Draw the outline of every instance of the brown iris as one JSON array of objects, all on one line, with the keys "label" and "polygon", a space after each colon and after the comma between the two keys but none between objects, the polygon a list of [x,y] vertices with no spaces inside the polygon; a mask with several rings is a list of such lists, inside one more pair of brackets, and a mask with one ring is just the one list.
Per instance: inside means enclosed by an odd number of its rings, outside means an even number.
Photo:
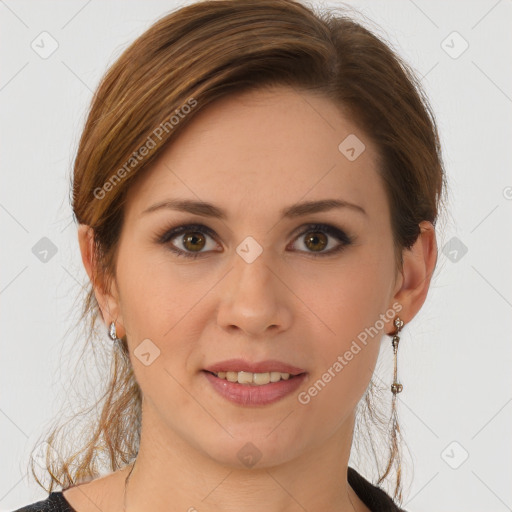
[{"label": "brown iris", "polygon": [[[324,233],[318,232],[313,232],[305,239],[306,246],[316,252],[324,249],[327,244],[326,237]],[[315,245],[320,246],[317,248],[315,248]]]},{"label": "brown iris", "polygon": [[[204,247],[205,243],[205,237],[201,233],[197,232],[191,232],[183,237],[183,244],[187,250],[193,251],[200,250]],[[187,244],[191,244],[190,246]],[[199,247],[196,246],[199,245]]]}]

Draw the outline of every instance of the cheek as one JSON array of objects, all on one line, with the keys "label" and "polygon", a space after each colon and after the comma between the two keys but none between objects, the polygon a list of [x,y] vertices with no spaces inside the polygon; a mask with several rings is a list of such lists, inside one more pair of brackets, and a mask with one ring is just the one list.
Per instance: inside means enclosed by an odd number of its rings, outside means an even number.
[{"label": "cheek", "polygon": [[[123,322],[128,334],[135,375],[143,390],[157,389],[169,380],[172,389],[175,384],[172,375],[181,383],[188,372],[192,372],[190,355],[196,348],[195,344],[204,326],[198,317],[204,310],[201,300],[218,279],[210,273],[199,276],[193,265],[182,265],[173,263],[170,257],[165,257],[165,251],[151,251],[133,250],[128,256],[124,253],[118,262],[118,278],[120,286]],[[150,356],[141,356],[144,352]]]},{"label": "cheek", "polygon": [[387,313],[387,292],[390,280],[385,268],[388,262],[370,255],[361,255],[352,262],[346,259],[346,265],[340,266],[336,272],[329,272],[330,278],[327,285],[312,287],[306,303],[316,313],[315,324],[315,347],[311,347],[316,361],[317,372],[313,377],[312,382],[314,389],[310,388],[308,394],[311,398],[316,393],[324,397],[317,402],[328,403],[354,405],[358,402],[364,392],[373,373],[380,348],[380,342],[384,333],[384,323],[380,316]]},{"label": "cheek", "polygon": [[295,283],[294,292],[300,297],[310,310],[308,314],[318,325],[317,332],[322,326],[326,339],[336,339],[341,344],[356,336],[361,330],[374,324],[380,314],[385,312],[387,305],[387,295],[391,276],[387,269],[387,262],[371,255],[366,249],[355,252],[342,260],[340,264],[334,265],[318,270],[313,274],[311,270],[302,272],[300,278]]},{"label": "cheek", "polygon": [[135,335],[148,337],[149,332],[158,339],[167,338],[179,319],[184,317],[199,300],[209,286],[207,277],[199,278],[192,265],[176,264],[174,257],[162,248],[151,248],[147,250],[137,248],[127,254],[126,249],[118,262],[118,275],[121,286],[123,317],[127,329]]}]

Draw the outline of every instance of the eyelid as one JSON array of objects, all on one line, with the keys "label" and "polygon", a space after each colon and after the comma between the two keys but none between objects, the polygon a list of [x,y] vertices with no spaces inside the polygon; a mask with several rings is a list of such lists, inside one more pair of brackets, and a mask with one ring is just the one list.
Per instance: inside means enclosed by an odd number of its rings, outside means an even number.
[{"label": "eyelid", "polygon": [[161,235],[157,235],[155,240],[156,242],[165,244],[170,240],[174,238],[183,232],[194,231],[198,231],[207,234],[213,238],[217,237],[215,231],[208,227],[202,224],[191,223],[187,224],[180,224],[175,226],[171,226],[163,230],[163,232]]},{"label": "eyelid", "polygon": [[[292,244],[296,242],[297,238],[310,232],[324,232],[329,236],[335,238],[340,244],[336,247],[327,251],[322,251],[318,252],[300,250],[296,252],[307,254],[316,257],[320,257],[333,255],[341,251],[347,246],[352,244],[355,239],[353,235],[347,234],[346,230],[327,223],[315,222],[309,222],[302,225],[293,230],[289,236],[293,236]],[[208,235],[218,243],[217,239],[217,235],[214,230],[203,224],[197,223],[186,223],[169,227],[163,230],[163,234],[156,235],[154,242],[165,245],[171,240],[183,233],[196,231]],[[169,250],[179,255],[193,259],[207,254],[213,251],[199,252],[185,252],[181,249],[174,247]]]},{"label": "eyelid", "polygon": [[327,223],[317,222],[303,224],[293,231],[293,235],[294,237],[291,243],[294,244],[296,240],[308,233],[313,232],[321,232],[325,233],[330,237],[335,238],[339,243],[337,246],[327,251],[319,251],[319,252],[299,250],[298,253],[306,254],[315,257],[327,257],[336,255],[354,242],[355,238],[354,236],[347,234],[346,230]]}]

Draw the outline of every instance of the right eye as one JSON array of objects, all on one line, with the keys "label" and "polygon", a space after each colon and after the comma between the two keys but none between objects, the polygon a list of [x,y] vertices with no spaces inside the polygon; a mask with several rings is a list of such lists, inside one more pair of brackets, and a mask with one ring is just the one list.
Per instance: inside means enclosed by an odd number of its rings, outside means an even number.
[{"label": "right eye", "polygon": [[[167,245],[170,250],[179,256],[190,258],[197,258],[204,252],[209,251],[202,251],[208,244],[207,237],[214,238],[214,232],[206,226],[199,224],[190,224],[176,227],[166,230],[162,235],[158,237],[158,242],[162,244]],[[209,249],[214,249],[217,244],[212,242]],[[178,240],[170,244],[171,240]]]}]

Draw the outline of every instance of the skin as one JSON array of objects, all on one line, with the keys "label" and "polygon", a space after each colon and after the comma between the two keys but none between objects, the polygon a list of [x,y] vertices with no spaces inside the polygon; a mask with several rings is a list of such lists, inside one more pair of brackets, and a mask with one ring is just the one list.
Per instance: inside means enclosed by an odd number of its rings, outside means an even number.
[{"label": "skin", "polygon": [[[128,195],[114,285],[108,292],[94,288],[106,326],[115,319],[118,338],[127,335],[135,375],[144,395],[140,451],[128,485],[127,510],[186,511],[191,507],[204,511],[286,512],[307,510],[368,511],[346,480],[356,408],[370,381],[383,338],[389,351],[391,339],[383,336],[394,331],[391,317],[357,354],[307,405],[300,404],[296,392],[268,406],[246,407],[233,404],[216,393],[200,371],[207,365],[237,356],[258,361],[273,357],[307,370],[308,377],[298,392],[306,390],[347,350],[360,333],[398,302],[405,329],[424,303],[437,257],[435,232],[431,222],[421,222],[421,234],[412,249],[403,251],[403,272],[395,268],[389,206],[377,168],[377,147],[328,99],[284,86],[224,97],[197,115]],[[68,489],[63,494],[78,512],[104,510],[121,511],[127,468]],[[292,231],[312,222],[334,225],[355,238],[340,252],[318,257],[306,243],[308,231]],[[153,239],[168,228],[194,222],[209,226],[217,236],[204,235],[205,246],[183,245],[181,235],[171,240],[177,248],[204,253],[196,259],[181,258]],[[227,221],[165,209],[141,215],[146,208],[170,197],[208,201],[227,210]],[[363,207],[367,215],[346,207],[290,219],[280,218],[279,210],[296,203],[330,198],[343,199]],[[91,280],[94,266],[90,228],[80,226],[78,235],[83,262]],[[349,161],[337,147],[350,134],[356,134],[367,147],[355,161]],[[264,250],[250,265],[236,253],[236,247],[248,236],[252,236]],[[150,338],[161,354],[147,367],[132,354],[142,340]],[[236,454],[247,442],[253,443],[263,456],[253,468],[244,467]],[[341,243],[333,236],[325,233],[326,253]]]}]

